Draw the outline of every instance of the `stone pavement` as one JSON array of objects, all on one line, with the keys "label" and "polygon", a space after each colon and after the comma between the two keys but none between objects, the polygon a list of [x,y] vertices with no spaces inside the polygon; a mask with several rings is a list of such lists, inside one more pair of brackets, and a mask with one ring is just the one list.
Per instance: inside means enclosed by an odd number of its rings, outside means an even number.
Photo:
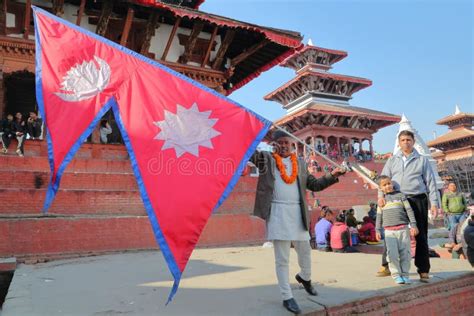
[{"label": "stone pavement", "polygon": [[[172,279],[161,253],[154,251],[108,255],[65,260],[33,265],[18,265],[0,316],[35,315],[188,315],[290,315],[282,306],[274,272],[273,249],[254,246],[227,248],[195,249],[175,298],[169,305],[164,306],[172,284]],[[391,278],[378,278],[374,276],[380,264],[380,255],[324,253],[313,251],[312,258],[313,280],[317,282],[319,296],[311,297],[290,277],[295,298],[305,312],[322,311],[326,308],[357,300],[399,291],[424,285],[418,282],[413,265],[412,276],[415,281],[412,285],[399,286],[394,284]],[[432,259],[432,283],[454,277],[472,273],[472,269],[466,260],[452,260]],[[298,272],[296,254],[292,250],[290,272],[292,276]]]}]

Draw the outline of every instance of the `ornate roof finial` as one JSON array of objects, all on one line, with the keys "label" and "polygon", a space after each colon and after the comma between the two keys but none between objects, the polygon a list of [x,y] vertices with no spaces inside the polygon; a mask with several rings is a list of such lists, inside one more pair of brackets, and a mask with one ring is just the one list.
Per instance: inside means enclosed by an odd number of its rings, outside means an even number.
[{"label": "ornate roof finial", "polygon": [[311,38],[309,38],[307,44],[309,46],[314,46]]},{"label": "ornate roof finial", "polygon": [[455,105],[455,111],[454,115],[460,114],[461,112],[461,111],[458,105]]}]

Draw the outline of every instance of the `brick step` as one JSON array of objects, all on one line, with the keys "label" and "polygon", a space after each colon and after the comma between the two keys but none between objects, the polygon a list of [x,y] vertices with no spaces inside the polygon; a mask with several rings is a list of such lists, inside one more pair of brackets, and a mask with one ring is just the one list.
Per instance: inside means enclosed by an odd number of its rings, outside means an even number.
[{"label": "brick step", "polygon": [[[139,192],[127,190],[122,191],[116,190],[68,190],[60,189],[47,213],[52,214],[70,215],[89,214],[101,215],[106,214],[133,215],[147,215]],[[40,214],[42,209],[46,193],[46,189],[0,189],[2,200],[0,204],[0,215],[9,216],[17,215]],[[255,196],[255,191],[245,192],[234,191],[229,196],[216,212],[219,213],[231,213],[235,214],[250,213],[253,211]],[[183,190],[183,195],[187,193]]]},{"label": "brick step", "polygon": [[324,189],[323,193],[332,192],[336,194],[344,194],[344,192],[351,192],[355,194],[361,194],[361,192],[368,191],[372,191],[376,192],[377,191],[371,189],[367,189],[363,186],[359,184],[352,185],[344,184],[336,184],[325,190]]},{"label": "brick step", "polygon": [[[63,174],[60,187],[62,189],[77,189],[100,190],[123,190],[136,191],[138,189],[135,177],[132,173],[76,173],[67,172]],[[0,171],[0,189],[4,188],[33,189],[42,189],[47,188],[50,176],[50,172],[38,171],[22,171],[14,170],[12,171]]]},{"label": "brick step", "polygon": [[[144,206],[138,191],[84,190],[59,190],[53,203],[48,212],[51,214],[98,214],[145,215]],[[40,214],[42,209],[46,193],[46,189],[1,189],[2,202],[0,205],[0,214],[20,215],[25,214]]]},{"label": "brick step", "polygon": [[[66,172],[74,171],[79,172],[107,172],[128,173],[132,172],[131,164],[129,160],[92,159],[73,159],[66,169]],[[40,171],[49,172],[50,168],[48,160],[46,157],[26,157],[8,156],[0,155],[0,170],[7,171],[15,170],[32,171]]]},{"label": "brick step", "polygon": [[362,196],[362,197],[347,199],[328,199],[323,197],[319,198],[321,205],[326,205],[334,209],[340,209],[338,210],[351,208],[356,205],[368,205],[369,201],[375,201],[375,196],[374,198],[366,197]]},{"label": "brick step", "polygon": [[[147,216],[105,217],[85,217],[53,218],[28,218],[0,219],[0,257],[7,257],[14,256],[22,262],[26,259],[33,260],[55,259],[68,256],[93,254],[115,251],[149,249],[156,249],[157,245]],[[263,220],[245,214],[229,215],[217,215],[212,215],[201,235],[198,246],[220,246],[263,242],[265,235],[265,225]]]},{"label": "brick step", "polygon": [[[75,158],[90,159],[92,158],[101,159],[128,160],[128,154],[124,145],[118,144],[109,144],[105,145],[101,144],[96,144],[84,143],[80,148],[75,155]],[[25,157],[48,157],[48,151],[46,141],[42,140],[26,140],[24,144],[24,149]],[[6,156],[16,156],[17,140],[13,138],[7,152]]]},{"label": "brick step", "polygon": [[358,189],[350,190],[343,190],[327,189],[321,192],[316,192],[315,195],[318,196],[323,196],[329,198],[344,198],[348,197],[369,196],[377,196],[377,191],[373,190],[372,190],[368,192],[365,191],[368,191],[363,188],[356,188]]},{"label": "brick step", "polygon": [[[60,189],[77,190],[85,189],[88,190],[121,190],[138,191],[137,183],[133,173],[101,172],[65,172],[61,180]],[[0,189],[16,188],[17,189],[46,189],[49,182],[50,173],[43,171],[35,171],[13,170],[8,171],[0,170]],[[243,192],[255,192],[257,179],[250,177],[241,177],[234,188],[234,191]]]}]

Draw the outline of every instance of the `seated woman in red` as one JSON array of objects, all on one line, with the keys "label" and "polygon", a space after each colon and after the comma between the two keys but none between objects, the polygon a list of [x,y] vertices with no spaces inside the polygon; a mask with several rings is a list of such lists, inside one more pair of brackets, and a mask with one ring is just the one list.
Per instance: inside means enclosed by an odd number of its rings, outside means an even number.
[{"label": "seated woman in red", "polygon": [[375,226],[372,219],[368,216],[363,217],[363,223],[361,227],[358,231],[359,231],[359,239],[363,242],[377,242],[376,235]]},{"label": "seated woman in red", "polygon": [[360,252],[352,247],[352,243],[351,236],[348,226],[344,223],[345,219],[343,215],[339,214],[336,218],[336,222],[332,226],[330,234],[330,241],[331,247],[334,252],[343,252],[347,253]]}]

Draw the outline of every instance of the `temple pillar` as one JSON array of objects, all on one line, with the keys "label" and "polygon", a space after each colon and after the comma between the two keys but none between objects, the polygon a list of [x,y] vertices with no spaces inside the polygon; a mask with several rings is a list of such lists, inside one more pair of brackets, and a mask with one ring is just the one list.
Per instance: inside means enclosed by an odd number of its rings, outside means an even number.
[{"label": "temple pillar", "polygon": [[5,109],[5,87],[3,77],[3,71],[2,73],[0,69],[0,117],[4,118],[3,117],[3,116]]},{"label": "temple pillar", "polygon": [[370,149],[370,153],[373,160],[374,155],[373,148],[372,139],[370,139],[369,142]]},{"label": "temple pillar", "polygon": [[336,151],[338,154],[338,156],[341,152],[340,147],[340,137],[336,137]]}]

